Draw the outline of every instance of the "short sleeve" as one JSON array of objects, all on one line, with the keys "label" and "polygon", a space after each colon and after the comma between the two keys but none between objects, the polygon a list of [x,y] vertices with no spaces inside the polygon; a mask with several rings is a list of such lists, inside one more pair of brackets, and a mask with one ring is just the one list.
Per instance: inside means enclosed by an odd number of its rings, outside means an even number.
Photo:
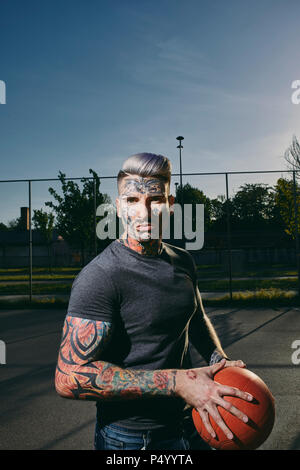
[{"label": "short sleeve", "polygon": [[68,315],[95,320],[99,320],[108,322],[112,322],[116,313],[118,310],[118,303],[115,289],[107,273],[96,262],[91,262],[82,269],[73,282],[68,307]]}]

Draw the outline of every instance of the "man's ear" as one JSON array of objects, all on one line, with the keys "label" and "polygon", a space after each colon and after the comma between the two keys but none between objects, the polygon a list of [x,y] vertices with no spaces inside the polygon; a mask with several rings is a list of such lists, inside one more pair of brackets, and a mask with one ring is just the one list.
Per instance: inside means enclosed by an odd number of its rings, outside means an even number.
[{"label": "man's ear", "polygon": [[170,214],[173,215],[174,213],[174,212],[173,208],[172,208],[175,202],[175,197],[173,195],[169,195],[168,200],[170,208]]},{"label": "man's ear", "polygon": [[119,197],[117,197],[116,200],[117,216],[120,218],[121,217],[120,213],[121,215],[120,202]]}]

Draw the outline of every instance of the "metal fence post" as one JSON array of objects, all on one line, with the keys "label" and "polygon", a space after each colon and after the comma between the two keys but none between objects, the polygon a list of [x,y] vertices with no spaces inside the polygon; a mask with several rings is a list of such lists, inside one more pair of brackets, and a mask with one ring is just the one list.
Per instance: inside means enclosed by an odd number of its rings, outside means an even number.
[{"label": "metal fence post", "polygon": [[31,213],[31,180],[28,181],[29,201],[29,295],[30,303],[32,300],[32,232]]},{"label": "metal fence post", "polygon": [[94,220],[94,255],[97,256],[97,242],[96,225],[96,219],[97,201],[97,192],[96,183],[96,179],[95,177],[93,181],[94,183]]},{"label": "metal fence post", "polygon": [[232,300],[232,267],[231,246],[231,233],[230,220],[229,205],[229,201],[228,180],[228,173],[225,174],[226,186],[226,204],[227,224],[227,245],[228,249],[227,250],[228,254],[228,258],[229,278],[229,284],[230,300]]},{"label": "metal fence post", "polygon": [[294,207],[295,227],[296,250],[296,260],[297,264],[298,280],[298,295],[300,295],[300,260],[299,245],[299,241],[298,220],[298,214],[297,193],[297,186],[296,181],[295,170],[293,170],[293,191]]}]

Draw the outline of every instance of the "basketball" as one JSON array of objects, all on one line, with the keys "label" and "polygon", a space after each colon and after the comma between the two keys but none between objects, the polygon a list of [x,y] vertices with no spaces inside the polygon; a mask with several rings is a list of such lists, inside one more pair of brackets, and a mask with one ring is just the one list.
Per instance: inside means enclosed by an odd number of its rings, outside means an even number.
[{"label": "basketball", "polygon": [[224,433],[209,415],[209,419],[216,434],[215,439],[210,435],[206,429],[199,414],[196,409],[192,410],[193,421],[196,428],[202,439],[215,449],[230,450],[252,450],[258,448],[267,438],[270,434],[274,425],[275,415],[275,411],[274,398],[269,389],[262,379],[252,372],[246,369],[237,367],[228,367],[222,369],[215,374],[214,381],[227,386],[232,386],[241,390],[249,393],[253,396],[253,400],[249,402],[240,398],[231,396],[223,396],[224,399],[231,402],[234,406],[243,412],[248,416],[248,423],[244,422],[220,406],[217,407],[222,419],[229,428],[234,436],[232,440],[227,438]]}]

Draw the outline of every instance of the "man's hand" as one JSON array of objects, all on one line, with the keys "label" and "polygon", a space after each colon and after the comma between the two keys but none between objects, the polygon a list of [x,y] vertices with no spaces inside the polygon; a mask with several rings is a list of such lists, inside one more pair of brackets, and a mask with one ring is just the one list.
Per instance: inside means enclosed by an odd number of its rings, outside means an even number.
[{"label": "man's hand", "polygon": [[235,367],[246,368],[246,364],[241,360],[237,360],[233,361],[229,360],[226,360],[224,367]]},{"label": "man's hand", "polygon": [[217,408],[217,404],[225,409],[245,422],[248,422],[248,417],[229,402],[223,399],[223,395],[238,397],[247,401],[251,401],[253,397],[249,394],[234,387],[219,384],[213,380],[214,375],[223,368],[232,366],[241,367],[246,367],[242,361],[227,361],[224,359],[221,361],[211,366],[185,370],[181,370],[177,372],[176,381],[176,393],[186,401],[190,405],[194,407],[198,412],[207,430],[213,438],[217,437],[213,429],[209,420],[209,415],[213,418],[216,423],[223,431],[229,439],[233,439],[233,435],[222,419]]}]

